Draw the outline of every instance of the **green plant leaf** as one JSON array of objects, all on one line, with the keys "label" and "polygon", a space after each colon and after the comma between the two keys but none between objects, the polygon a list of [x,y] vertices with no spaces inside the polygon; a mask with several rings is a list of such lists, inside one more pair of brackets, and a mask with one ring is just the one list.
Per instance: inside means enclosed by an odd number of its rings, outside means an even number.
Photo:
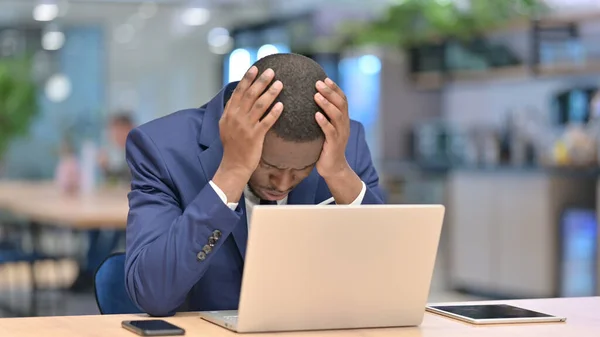
[{"label": "green plant leaf", "polygon": [[518,18],[533,18],[547,12],[547,8],[541,0],[470,0],[468,9],[459,8],[454,1],[442,0],[406,0],[389,7],[385,14],[381,18],[348,33],[347,29],[344,33],[352,41],[357,44],[370,44],[399,45],[404,48],[428,42],[433,38],[453,38],[466,39],[471,38],[487,30],[509,22]]},{"label": "green plant leaf", "polygon": [[27,57],[22,59],[0,59],[0,161],[12,141],[17,137],[26,134],[29,129],[31,123],[38,112],[38,107],[36,97],[37,88],[31,77],[30,71],[31,63]]}]

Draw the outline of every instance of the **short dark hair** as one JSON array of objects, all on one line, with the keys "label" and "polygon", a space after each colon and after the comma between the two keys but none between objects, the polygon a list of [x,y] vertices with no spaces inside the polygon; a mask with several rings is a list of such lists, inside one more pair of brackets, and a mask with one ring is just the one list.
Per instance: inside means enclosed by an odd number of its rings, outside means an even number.
[{"label": "short dark hair", "polygon": [[109,122],[113,125],[120,125],[133,126],[134,122],[133,123],[132,113],[131,113],[127,111],[119,111],[110,116]]},{"label": "short dark hair", "polygon": [[315,114],[323,110],[315,103],[314,96],[317,92],[316,87],[316,82],[327,78],[325,71],[317,62],[305,56],[289,53],[268,55],[254,64],[258,69],[260,74],[270,67],[275,73],[275,80],[280,80],[283,84],[283,89],[274,103],[282,102],[284,106],[283,112],[272,128],[276,135],[287,141],[302,142],[312,141],[324,137],[323,132],[315,119]]}]

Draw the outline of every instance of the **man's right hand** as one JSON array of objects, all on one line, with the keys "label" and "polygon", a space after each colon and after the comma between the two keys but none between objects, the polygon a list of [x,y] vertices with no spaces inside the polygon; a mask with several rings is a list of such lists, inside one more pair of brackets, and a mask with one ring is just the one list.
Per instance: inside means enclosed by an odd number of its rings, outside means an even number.
[{"label": "man's right hand", "polygon": [[263,119],[262,117],[278,96],[283,87],[281,81],[276,81],[269,87],[275,75],[272,69],[268,69],[258,76],[258,69],[253,65],[238,84],[226,106],[219,123],[220,135],[224,151],[223,158],[219,167],[212,180],[226,195],[228,202],[237,202],[253,172],[257,167],[261,158],[264,140],[266,134],[277,120],[283,110],[283,104],[279,101]]}]

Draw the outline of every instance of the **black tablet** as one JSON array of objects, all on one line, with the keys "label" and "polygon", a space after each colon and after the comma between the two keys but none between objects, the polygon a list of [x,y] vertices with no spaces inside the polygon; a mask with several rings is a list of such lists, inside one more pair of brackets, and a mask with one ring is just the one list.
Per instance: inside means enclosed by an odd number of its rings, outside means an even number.
[{"label": "black tablet", "polygon": [[514,323],[553,322],[562,322],[566,321],[566,317],[560,317],[509,305],[503,304],[493,304],[483,305],[450,305],[428,306],[427,311],[468,322],[474,324],[491,324]]}]

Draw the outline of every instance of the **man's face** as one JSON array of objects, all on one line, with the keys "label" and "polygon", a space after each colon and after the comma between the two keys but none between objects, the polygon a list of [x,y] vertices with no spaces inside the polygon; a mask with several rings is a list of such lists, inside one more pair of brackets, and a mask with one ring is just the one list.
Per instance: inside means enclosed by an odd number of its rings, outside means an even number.
[{"label": "man's face", "polygon": [[286,141],[278,137],[274,132],[270,131],[265,138],[261,160],[257,168],[251,177],[249,182],[249,186],[253,193],[262,199],[271,201],[280,200],[286,197],[291,190],[310,174],[316,163],[319,158],[323,146],[324,138],[308,142],[292,142]]}]

